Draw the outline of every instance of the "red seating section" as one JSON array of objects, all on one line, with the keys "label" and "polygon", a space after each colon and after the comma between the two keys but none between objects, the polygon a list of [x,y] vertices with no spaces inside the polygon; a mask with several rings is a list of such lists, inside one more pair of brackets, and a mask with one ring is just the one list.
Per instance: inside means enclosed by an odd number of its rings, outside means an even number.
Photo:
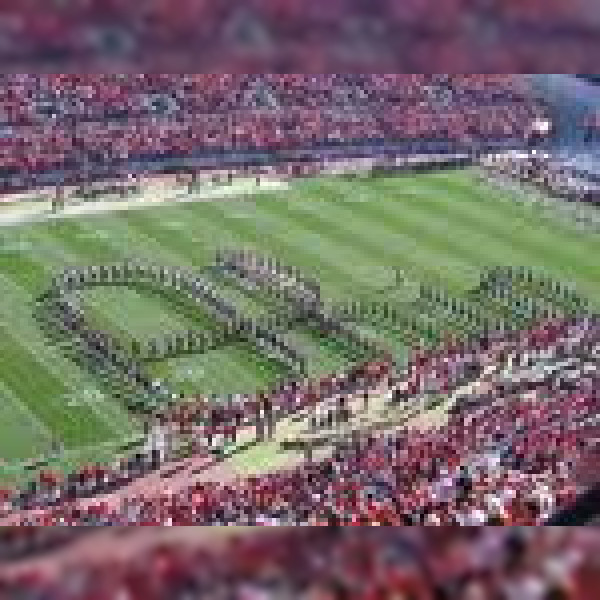
[{"label": "red seating section", "polygon": [[[581,376],[576,386],[568,391],[549,384],[530,392],[526,382],[521,390],[481,389],[484,398],[479,409],[465,409],[452,416],[448,423],[439,428],[400,430],[386,438],[365,436],[329,459],[280,472],[217,483],[196,483],[174,494],[163,489],[150,489],[126,505],[88,502],[85,506],[72,504],[39,511],[32,522],[75,524],[84,520],[100,524],[270,524],[373,524],[442,523],[478,524],[492,520],[510,524],[540,524],[557,510],[568,506],[590,482],[579,479],[580,466],[598,451],[594,441],[599,428],[596,418],[600,402],[597,374]],[[575,343],[589,346],[600,342],[600,325],[594,321],[548,323],[511,341],[512,347],[524,353],[536,349],[565,347]],[[474,349],[449,348],[444,352],[416,357],[404,376],[407,386],[417,390],[434,373],[441,391],[447,389],[451,376]],[[505,347],[507,340],[498,340],[481,348],[477,355],[492,355]]]},{"label": "red seating section", "polygon": [[421,75],[267,75],[263,76],[223,75],[135,75],[127,76],[91,75],[3,75],[0,102],[0,174],[34,181],[36,174],[56,170],[79,172],[118,164],[122,167],[132,160],[151,162],[227,150],[265,150],[270,152],[330,144],[443,140],[463,143],[524,138],[532,121],[545,111],[530,100],[509,76],[459,76],[445,77]]},{"label": "red seating section", "polygon": [[600,548],[600,538],[594,528],[521,528],[457,528],[360,528],[326,529],[280,528],[276,531],[249,534],[223,542],[216,533],[212,542],[153,544],[146,538],[146,544],[126,558],[105,557],[92,564],[78,559],[69,567],[52,572],[39,567],[5,579],[0,586],[0,599],[29,598],[50,598],[54,600],[105,600],[116,598],[135,600],[179,600],[201,598],[306,598],[324,600],[381,600],[407,598],[412,600],[496,598],[529,598],[567,598],[575,600],[595,600],[600,582],[600,570],[597,559]]}]

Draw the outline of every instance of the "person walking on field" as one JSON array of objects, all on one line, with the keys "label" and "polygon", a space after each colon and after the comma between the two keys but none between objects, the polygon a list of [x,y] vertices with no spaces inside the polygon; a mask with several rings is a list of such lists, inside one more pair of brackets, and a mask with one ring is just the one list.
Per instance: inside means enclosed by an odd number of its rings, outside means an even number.
[{"label": "person walking on field", "polygon": [[63,195],[64,193],[61,187],[56,188],[56,193],[52,196],[51,203],[51,210],[52,214],[57,214],[62,204],[64,205]]}]

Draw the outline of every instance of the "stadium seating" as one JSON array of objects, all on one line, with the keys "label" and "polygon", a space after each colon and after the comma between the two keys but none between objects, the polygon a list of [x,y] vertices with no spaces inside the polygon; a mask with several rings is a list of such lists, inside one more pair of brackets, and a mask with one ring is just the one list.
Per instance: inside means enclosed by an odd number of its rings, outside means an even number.
[{"label": "stadium seating", "polygon": [[69,568],[52,572],[30,569],[5,579],[0,590],[0,598],[50,598],[58,600],[125,598],[132,600],[181,600],[195,598],[301,598],[365,600],[433,600],[439,598],[469,600],[493,598],[524,599],[534,595],[542,600],[561,598],[593,600],[600,583],[600,570],[597,559],[600,541],[594,530],[562,528],[468,528],[412,529],[359,527],[322,529],[285,528],[240,536],[208,547],[206,541],[193,545],[157,544],[142,548],[128,559],[105,558],[92,564],[80,561]]},{"label": "stadium seating", "polygon": [[[83,498],[88,498],[113,492],[157,470],[161,465],[158,457],[141,453],[121,460],[111,467],[91,465],[64,478],[56,473],[42,470],[37,483],[25,490],[3,490],[2,495],[4,508],[0,510],[0,516],[10,514],[14,508],[33,509],[62,505]],[[244,428],[254,428],[258,418],[259,400],[265,393],[249,396],[241,395],[236,399],[218,406],[201,397],[190,399],[181,405],[172,407],[161,416],[162,422],[174,424],[180,432],[187,431],[193,433],[198,441],[197,453],[208,453],[205,441],[220,437],[231,440]],[[378,361],[358,366],[348,373],[326,376],[317,381],[298,384],[285,384],[268,394],[275,419],[308,407],[334,394],[352,394],[357,384],[362,389],[372,389],[389,374],[390,362]],[[359,374],[358,378],[351,377],[353,373]]]},{"label": "stadium seating", "polygon": [[[73,502],[27,514],[28,522],[71,524],[84,523],[123,525],[132,523],[180,525],[197,524],[395,524],[421,523],[442,524],[480,524],[494,522],[531,525],[543,523],[557,510],[566,508],[591,483],[578,475],[600,458],[595,441],[598,430],[598,372],[580,372],[574,382],[564,373],[535,382],[531,379],[515,380],[481,391],[480,408],[458,406],[448,422],[439,428],[400,430],[386,437],[376,439],[368,433],[338,449],[330,459],[304,464],[291,470],[217,483],[197,483],[173,495],[165,481],[165,489],[148,491],[123,504],[87,502],[84,508]],[[555,321],[517,335],[483,341],[477,355],[481,361],[509,348],[518,354],[538,353],[544,350],[556,354],[589,353],[600,341],[600,325],[594,318],[574,321]],[[450,345],[446,351],[417,356],[405,373],[403,382],[416,393],[426,381],[431,386],[432,372],[441,392],[450,392],[455,373],[474,356],[474,349]],[[389,378],[389,371],[382,370],[381,375]]]},{"label": "stadium seating", "polygon": [[259,76],[225,75],[138,75],[134,76],[48,75],[4,75],[0,103],[0,177],[7,186],[33,184],[39,177],[58,185],[73,177],[94,177],[95,173],[116,173],[124,169],[135,172],[152,172],[166,167],[191,169],[202,164],[202,159],[227,151],[275,153],[340,146],[440,142],[451,144],[495,143],[525,139],[532,121],[545,113],[543,108],[528,98],[522,89],[507,76],[345,75],[269,75]]},{"label": "stadium seating", "polygon": [[502,183],[513,180],[526,185],[534,185],[550,196],[580,202],[598,204],[600,200],[600,187],[597,174],[587,168],[585,164],[580,166],[577,161],[556,153],[546,153],[536,152],[535,154],[527,153],[501,153],[485,161],[486,172],[492,182]]},{"label": "stadium seating", "polygon": [[[594,481],[582,473],[600,458],[593,440],[598,431],[598,374],[589,374],[570,383],[518,381],[480,391],[476,408],[458,403],[448,422],[436,428],[401,429],[380,439],[366,433],[351,440],[327,459],[308,462],[284,471],[240,479],[191,483],[174,494],[167,484],[115,501],[110,494],[157,470],[160,465],[150,457],[132,457],[106,468],[94,466],[63,479],[47,471],[33,489],[0,493],[0,514],[16,525],[316,525],[493,524],[538,525],[569,505]],[[545,108],[531,100],[519,82],[507,75],[213,75],[3,75],[0,102],[0,177],[6,186],[32,186],[46,176],[58,186],[73,178],[171,168],[194,170],[205,158],[255,154],[298,167],[297,154],[335,148],[410,148],[411,153],[430,141],[446,149],[512,142],[522,143],[529,135],[532,122],[545,115]],[[592,320],[547,323],[516,335],[490,337],[468,347],[452,344],[432,352],[416,354],[398,381],[388,360],[368,365],[361,381],[366,388],[385,385],[391,394],[401,387],[412,398],[427,390],[447,397],[455,391],[470,363],[482,367],[508,350],[525,355],[545,349],[555,354],[600,343],[600,325]],[[193,429],[199,439],[217,434],[232,438],[243,427],[256,426],[257,398],[243,398],[215,412],[202,397],[163,416],[168,422]],[[336,374],[308,386],[284,387],[269,394],[275,412],[284,415],[336,394],[353,394],[352,377]],[[31,24],[42,40],[59,33],[63,21],[32,15]],[[338,3],[309,3],[301,8],[324,22],[335,22]],[[158,1],[145,16],[155,38],[167,41],[173,30],[162,31],[154,19],[168,9]],[[188,25],[181,15],[211,13],[208,4],[184,7],[175,19],[183,40]],[[448,0],[430,26],[442,30],[459,3]],[[289,18],[300,10],[300,4],[272,1],[272,12]],[[16,547],[32,548],[53,543],[53,536],[32,542],[15,533]],[[73,8],[73,20],[87,11],[83,6]],[[409,18],[399,8],[393,14],[399,21]]]}]

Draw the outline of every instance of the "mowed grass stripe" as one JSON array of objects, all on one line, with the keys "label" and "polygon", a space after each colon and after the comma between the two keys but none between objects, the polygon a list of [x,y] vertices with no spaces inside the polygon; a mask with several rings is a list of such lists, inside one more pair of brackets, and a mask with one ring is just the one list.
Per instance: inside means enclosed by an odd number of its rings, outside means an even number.
[{"label": "mowed grass stripe", "polygon": [[[305,214],[301,203],[290,204],[292,211],[291,217],[311,222],[313,227],[320,227],[324,232],[335,226],[339,239],[345,239],[347,244],[353,244],[357,252],[363,257],[370,257],[372,266],[398,266],[408,270],[439,275],[443,274],[446,280],[457,285],[464,279],[465,274],[471,275],[474,271],[471,259],[456,251],[454,245],[447,237],[447,231],[433,233],[431,229],[431,224],[418,214],[407,213],[404,221],[396,222],[391,226],[388,215],[377,212],[377,207],[383,205],[384,200],[367,190],[357,189],[353,187],[345,191],[336,189],[332,182],[326,181],[314,192],[322,198],[327,198],[330,202],[320,202],[318,208]],[[368,202],[348,202],[343,200],[353,193],[360,193],[369,198]],[[365,286],[371,282],[368,271],[365,275]]]},{"label": "mowed grass stripe", "polygon": [[[501,194],[490,188],[487,194],[478,186],[472,176],[468,178],[463,174],[457,174],[455,179],[434,180],[437,190],[447,189],[451,191],[453,203],[445,206],[463,214],[464,219],[476,230],[478,226],[484,225],[487,231],[493,231],[496,238],[504,239],[506,243],[529,257],[535,256],[549,268],[563,267],[580,278],[600,281],[600,268],[597,258],[600,247],[600,236],[583,233],[577,233],[559,226],[559,222],[533,220],[526,208],[513,202],[507,207],[504,202],[500,205],[497,201]],[[436,210],[444,210],[438,194],[433,194],[431,198]]]},{"label": "mowed grass stripe", "polygon": [[387,240],[375,239],[380,232],[375,230],[359,237],[357,233],[364,233],[352,209],[337,201],[339,197],[332,193],[326,197],[329,190],[322,188],[313,192],[319,195],[322,201],[317,203],[300,198],[294,198],[286,205],[271,206],[271,216],[294,223],[294,227],[303,231],[299,238],[309,235],[326,241],[316,245],[316,250],[320,250],[328,263],[335,265],[336,271],[344,275],[354,296],[362,290],[373,290],[375,282],[371,269],[390,265],[391,252],[389,237]]},{"label": "mowed grass stripe", "polygon": [[[200,270],[214,260],[214,252],[210,251],[212,239],[218,241],[217,231],[213,230],[211,235],[207,235],[207,228],[211,227],[209,220],[198,223],[190,220],[191,207],[206,208],[212,204],[202,202],[197,204],[187,204],[165,207],[159,211],[136,211],[125,215],[125,221],[130,232],[134,232],[133,240],[137,245],[136,251],[148,251],[148,245],[141,247],[136,243],[141,239],[153,241],[152,255],[159,256],[161,260],[167,260],[169,264]],[[171,226],[175,222],[180,222],[185,226],[175,229]]]},{"label": "mowed grass stripe", "polygon": [[[108,217],[92,217],[78,221],[70,226],[70,236],[60,235],[69,250],[79,253],[88,265],[115,261],[120,262],[128,258],[144,259],[151,263],[177,265],[179,257],[171,254],[156,243],[154,239],[146,235],[142,235],[128,226],[127,221],[121,214]],[[136,324],[140,325],[146,335],[159,332],[162,326],[168,330],[180,330],[191,326],[191,320],[176,311],[172,304],[166,300],[150,297],[151,292],[141,292],[112,288],[106,288],[92,292],[85,292],[83,296],[86,303],[91,303],[95,309],[99,309],[103,323],[113,322],[116,327],[122,331],[129,331],[131,337],[135,337]],[[160,312],[163,323],[151,323],[153,316]],[[198,321],[207,320],[211,318],[207,313],[200,315]],[[92,242],[94,234],[103,233],[101,237]],[[127,299],[135,293],[135,301],[128,303]]]},{"label": "mowed grass stripe", "polygon": [[[262,190],[255,192],[254,186],[251,193],[245,195],[241,191],[237,197],[217,198],[210,202],[165,205],[158,210],[148,210],[129,213],[125,216],[131,225],[146,232],[151,232],[152,237],[161,244],[182,256],[187,257],[190,265],[201,267],[213,261],[216,249],[229,244],[239,245],[242,239],[254,239],[253,235],[258,229],[255,219],[255,203],[257,199],[273,202],[285,200],[285,191],[272,191]],[[211,218],[213,206],[226,205],[229,216],[241,222],[243,234],[241,236],[231,228],[222,228]]]},{"label": "mowed grass stripe", "polygon": [[[0,384],[6,397],[12,396],[21,408],[21,412],[31,415],[32,430],[30,436],[22,438],[15,432],[0,438],[1,455],[8,458],[17,456],[24,444],[31,444],[30,451],[37,451],[36,437],[46,438],[55,429],[57,434],[61,433],[60,413],[59,399],[70,391],[63,378],[48,371],[40,360],[40,355],[47,354],[46,360],[56,359],[56,355],[47,348],[45,339],[33,319],[32,290],[38,290],[37,282],[43,280],[47,268],[32,262],[28,251],[0,255],[0,266],[3,294],[0,304],[1,333],[0,338],[0,351],[2,370],[0,374]],[[3,237],[3,246],[25,241],[26,246],[30,243],[24,235],[11,229]],[[68,373],[68,367],[64,364],[64,373]],[[37,428],[47,433],[36,433]]]},{"label": "mowed grass stripe", "polygon": [[[113,435],[122,430],[121,426],[117,427],[106,417],[113,411],[107,411],[105,407],[98,408],[90,404],[85,406],[84,390],[95,390],[93,378],[84,376],[76,366],[58,355],[60,350],[49,347],[32,317],[32,308],[29,304],[19,305],[17,300],[24,295],[22,290],[7,278],[0,274],[0,280],[5,298],[13,298],[12,306],[8,314],[4,312],[8,304],[0,303],[0,314],[5,322],[9,316],[13,330],[18,331],[18,338],[6,332],[6,338],[11,337],[14,350],[11,357],[14,363],[18,347],[21,351],[18,358],[20,364],[32,370],[29,378],[23,376],[21,394],[24,402],[31,402],[31,410],[45,410],[44,415],[40,415],[46,424],[55,430],[58,424],[54,419],[51,425],[48,421],[48,416],[58,415],[69,431],[71,442],[77,434],[84,439],[96,441],[109,434]],[[75,397],[83,404],[78,407],[67,406],[66,397]],[[31,361],[27,361],[27,355],[34,357],[35,366],[31,367]],[[88,408],[97,416],[97,420],[90,419]],[[4,380],[10,375],[4,370]],[[27,389],[31,389],[31,394],[27,394]]]},{"label": "mowed grass stripe", "polygon": [[[600,281],[600,267],[596,258],[600,249],[600,236],[590,231],[577,231],[567,225],[558,218],[552,218],[547,214],[543,215],[533,206],[529,206],[515,202],[508,192],[504,193],[490,185],[481,184],[472,173],[458,173],[455,180],[448,182],[449,187],[459,187],[471,191],[469,199],[472,203],[469,209],[475,214],[490,215],[491,222],[501,214],[505,222],[510,224],[507,229],[513,229],[521,234],[516,241],[519,246],[534,250],[528,244],[540,242],[544,245],[544,254],[556,266],[568,265],[575,274],[585,279]],[[446,185],[442,179],[439,185]],[[465,197],[460,196],[465,204]]]},{"label": "mowed grass stripe", "polygon": [[168,231],[165,225],[170,219],[162,212],[173,210],[169,206],[159,210],[147,209],[142,209],[127,213],[117,213],[106,216],[91,216],[76,221],[81,231],[92,235],[94,231],[100,231],[102,235],[102,242],[110,249],[112,254],[116,255],[121,259],[142,259],[152,263],[188,267],[198,264],[189,262],[193,257],[193,252],[189,252],[183,264],[181,254],[174,252],[152,231],[146,230],[143,225],[146,220],[155,221],[158,225],[158,231]]},{"label": "mowed grass stripe", "polygon": [[[107,227],[117,234],[112,238],[107,238],[107,242],[112,243],[116,250],[122,250],[125,244],[130,255],[150,258],[154,263],[175,265],[187,268],[196,263],[196,268],[205,267],[193,259],[195,252],[194,244],[190,244],[185,247],[185,254],[172,251],[170,246],[165,245],[158,240],[172,239],[177,236],[165,235],[164,224],[170,222],[175,217],[166,218],[158,211],[144,211],[143,218],[136,218],[140,215],[131,213],[125,218],[113,217]],[[238,381],[254,381],[254,374],[256,370],[256,363],[246,355],[238,355],[238,360],[231,362],[228,371],[228,377]],[[156,369],[150,365],[151,372],[156,373],[170,381],[168,367]],[[209,314],[202,311],[201,318],[209,318]],[[157,323],[154,331],[160,334],[160,327]],[[165,302],[165,311],[169,313],[169,303]],[[88,227],[91,223],[85,222],[82,227]],[[183,209],[183,205],[177,208],[179,213]],[[179,329],[184,327],[182,319]],[[168,208],[170,213],[176,212]],[[227,390],[227,385],[221,391]],[[232,373],[237,374],[232,378]],[[196,392],[203,392],[197,389]]]},{"label": "mowed grass stripe", "polygon": [[[339,240],[345,244],[340,252],[344,255],[349,246],[360,249],[361,259],[351,267],[355,270],[361,270],[362,288],[352,284],[339,299],[343,301],[353,297],[363,297],[373,291],[379,292],[380,285],[378,281],[377,270],[383,267],[401,267],[406,273],[420,279],[429,275],[423,268],[437,264],[439,254],[420,243],[420,237],[410,232],[394,231],[380,231],[386,224],[382,222],[372,223],[367,228],[357,216],[356,207],[365,205],[372,201],[368,188],[365,190],[353,185],[346,186],[347,182],[337,178],[324,178],[299,182],[294,189],[298,194],[298,200],[289,206],[289,211],[300,210],[303,215],[290,214],[288,218],[308,220],[312,216],[312,227],[316,227],[327,236],[331,230],[339,230]],[[336,186],[340,187],[339,191],[334,190]]]},{"label": "mowed grass stripe", "polygon": [[[237,230],[240,226],[236,217],[230,213],[232,202],[227,202],[217,207],[213,205],[198,205],[203,217],[202,224],[205,232],[210,229],[220,232],[221,238],[225,230],[233,240],[238,232],[232,233],[231,226]],[[165,236],[159,224],[153,222],[151,214],[141,215],[137,214],[133,216],[141,228],[141,221],[144,221],[145,227],[152,227],[152,235],[161,236],[165,243],[170,246],[176,247],[178,251],[184,251],[190,247],[186,242],[189,238],[189,233],[184,232],[179,236]],[[332,351],[323,343],[316,345],[313,342],[312,347],[313,366],[317,368],[320,374],[331,372],[331,365],[335,365],[337,369],[341,366],[342,357],[338,355],[336,360],[332,355]],[[253,306],[257,312],[265,313],[266,305],[259,311],[259,304],[246,297],[241,298],[242,294],[226,287],[224,291],[226,296],[237,301],[238,306]],[[263,246],[263,251],[273,255],[272,249]],[[239,235],[248,234],[248,229],[242,225],[243,229]],[[254,211],[256,218],[260,219],[259,212],[255,207]],[[212,212],[211,219],[206,218],[206,211]],[[244,246],[248,244],[247,239],[237,244]],[[188,231],[197,231],[197,227],[191,226]],[[214,215],[220,219],[215,227]],[[193,219],[189,218],[185,220],[192,225]],[[209,251],[205,253],[212,257],[213,253]],[[281,226],[273,228],[281,231]],[[206,239],[213,239],[212,236],[206,236]],[[289,235],[295,234],[288,230]],[[289,222],[295,224],[294,220]],[[172,210],[170,212],[172,220]],[[273,202],[272,199],[269,209]]]},{"label": "mowed grass stripe", "polygon": [[[480,229],[472,230],[464,226],[463,220],[452,213],[441,216],[425,204],[415,199],[414,192],[403,190],[400,194],[391,192],[386,195],[373,193],[372,202],[359,204],[354,210],[356,222],[362,224],[363,228],[356,226],[356,236],[360,239],[373,231],[372,238],[385,241],[398,235],[409,235],[413,232],[420,232],[414,242],[422,241],[427,249],[426,253],[418,246],[412,256],[398,255],[395,263],[402,265],[402,261],[413,260],[412,271],[418,270],[422,273],[432,273],[452,291],[458,294],[478,282],[481,269],[487,265],[493,264],[494,258],[504,254],[507,264],[523,264],[517,255]],[[344,223],[351,223],[348,218]]]},{"label": "mowed grass stripe", "polygon": [[[232,364],[232,368],[236,369],[235,373],[236,389],[237,392],[254,392],[259,388],[270,387],[276,378],[285,377],[286,373],[273,359],[263,354],[258,352],[252,344],[245,342],[239,342],[233,344],[228,347],[223,349],[233,359]],[[223,381],[222,385],[227,385],[227,381]]]},{"label": "mowed grass stripe", "polygon": [[[87,415],[82,415],[68,407],[64,397],[68,391],[57,376],[38,355],[33,363],[31,359],[32,348],[29,343],[23,344],[26,337],[14,338],[4,327],[0,327],[0,350],[3,355],[3,384],[12,390],[26,407],[49,429],[63,440],[67,446],[78,445],[83,437],[94,439],[98,427],[102,431],[100,423],[91,422]],[[4,445],[5,439],[0,444]]]},{"label": "mowed grass stripe", "polygon": [[25,404],[15,392],[6,385],[4,381],[0,381],[0,468],[5,460],[9,461],[22,459],[41,454],[47,450],[49,442],[52,438],[52,434],[50,430],[40,418]]},{"label": "mowed grass stripe", "polygon": [[185,329],[191,325],[183,319],[178,317],[174,309],[169,312],[166,301],[151,296],[152,291],[140,292],[134,289],[123,287],[101,287],[86,291],[82,296],[84,306],[90,302],[102,306],[112,306],[113,310],[108,320],[104,319],[99,325],[102,328],[112,328],[116,327],[127,334],[130,339],[146,339],[163,331],[179,331]]},{"label": "mowed grass stripe", "polygon": [[[104,422],[113,435],[131,431],[131,423],[125,409],[111,399],[101,402],[87,400],[83,393],[85,389],[93,391],[96,397],[102,397],[102,393],[97,386],[92,376],[88,375],[71,363],[69,371],[63,375],[65,383],[69,385],[71,393],[80,395],[84,404],[96,415],[97,421]],[[52,265],[75,265],[80,264],[79,257],[69,253],[64,245],[50,233],[37,228],[32,234],[30,239],[35,242],[36,253],[35,257],[40,262],[47,262]],[[52,349],[57,353],[57,349]]]},{"label": "mowed grass stripe", "polygon": [[[597,295],[600,272],[594,259],[578,240],[570,239],[570,247],[566,258],[560,255],[561,244],[557,244],[552,231],[526,221],[523,214],[515,220],[506,220],[501,206],[469,193],[469,188],[462,185],[441,187],[431,189],[429,180],[412,184],[400,180],[376,179],[372,183],[375,198],[370,202],[356,203],[354,213],[362,218],[365,233],[374,229],[368,221],[377,213],[398,232],[409,223],[409,231],[415,231],[420,226],[423,233],[419,239],[427,241],[427,245],[439,244],[445,233],[452,236],[448,251],[465,257],[480,268],[488,265],[499,264],[530,265],[540,267],[562,279],[569,278],[577,271],[576,280],[582,287],[582,291],[591,291]],[[466,273],[462,272],[461,277],[445,278],[452,288],[464,281]],[[428,238],[427,228],[434,234],[432,243]],[[359,181],[355,186],[368,185]],[[322,211],[323,216],[327,211],[326,204]],[[351,223],[349,218],[339,223]],[[360,193],[369,195],[369,190]],[[598,237],[593,241],[598,245]]]},{"label": "mowed grass stripe", "polygon": [[[278,202],[269,202],[256,204],[256,219],[260,226],[260,231],[253,232],[254,246],[281,257],[287,263],[301,268],[308,266],[307,274],[316,276],[323,286],[325,295],[329,296],[334,293],[338,296],[345,295],[358,281],[365,282],[364,272],[357,273],[356,264],[364,265],[365,261],[353,247],[341,245],[340,240],[332,241],[334,234],[330,237],[331,232],[316,228],[298,219],[293,219],[287,206]],[[220,207],[214,206],[215,210],[220,212],[224,227],[242,228],[239,223],[227,216],[227,206]],[[290,205],[295,200],[290,199]],[[284,212],[279,212],[280,206]]]},{"label": "mowed grass stripe", "polygon": [[288,264],[302,269],[307,273],[318,277],[325,288],[338,289],[347,281],[347,276],[339,271],[339,265],[335,263],[328,263],[322,250],[322,245],[325,241],[316,234],[298,227],[296,223],[287,220],[283,220],[272,213],[273,205],[281,203],[271,197],[263,198],[259,196],[255,200],[252,210],[253,221],[239,219],[231,202],[193,205],[189,205],[189,221],[200,225],[207,222],[206,228],[214,229],[216,237],[210,236],[207,242],[212,260],[216,249],[223,245],[251,248],[275,257]]},{"label": "mowed grass stripe", "polygon": [[[253,347],[243,343],[237,343],[199,355],[184,356],[157,363],[150,363],[149,367],[156,376],[166,378],[177,383],[180,389],[189,394],[198,394],[251,393],[260,388],[268,388],[283,374],[278,366],[257,354]],[[191,370],[191,374],[186,374],[187,369]]]},{"label": "mowed grass stripe", "polygon": [[[519,265],[527,261],[527,254],[515,252],[513,247],[496,238],[491,231],[485,229],[480,222],[467,226],[464,217],[453,209],[454,197],[446,191],[444,195],[444,206],[447,211],[439,210],[422,199],[441,195],[439,191],[428,190],[426,186],[409,186],[390,190],[386,187],[380,188],[385,182],[377,181],[374,185],[372,202],[358,207],[358,213],[367,223],[370,218],[379,219],[394,231],[408,226],[410,230],[422,229],[429,245],[443,239],[445,244],[440,244],[437,259],[442,267],[439,273],[452,290],[460,291],[478,282],[481,269],[497,260],[498,256],[504,256],[504,263]],[[462,258],[454,266],[443,257],[448,253]]]},{"label": "mowed grass stripe", "polygon": [[[440,223],[456,241],[468,244],[470,254],[475,247],[483,266],[492,264],[502,255],[505,264],[524,265],[530,258],[530,254],[513,244],[515,232],[498,214],[489,212],[476,214],[473,210],[473,199],[468,196],[468,190],[436,187],[430,182],[423,182],[419,186],[411,185],[411,198],[401,193],[399,199],[403,207],[407,204],[431,218],[433,223]],[[392,187],[390,181],[382,181],[375,184],[383,195]]]}]

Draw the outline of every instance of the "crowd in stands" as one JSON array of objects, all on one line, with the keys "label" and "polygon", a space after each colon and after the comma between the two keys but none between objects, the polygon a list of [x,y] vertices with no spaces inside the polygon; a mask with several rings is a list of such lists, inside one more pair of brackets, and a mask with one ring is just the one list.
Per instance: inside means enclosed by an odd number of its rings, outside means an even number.
[{"label": "crowd in stands", "polygon": [[0,531],[0,563],[7,561],[14,561],[23,558],[27,559],[33,556],[47,552],[73,541],[84,533],[80,528],[63,528],[59,530],[51,528],[29,528],[3,527]]},{"label": "crowd in stands", "polygon": [[55,574],[29,569],[16,576],[6,577],[0,588],[0,598],[30,600],[108,600],[124,598],[131,600],[198,600],[202,598],[258,600],[292,599],[313,600],[595,600],[600,582],[600,537],[594,528],[360,528],[283,528],[238,536],[222,543],[198,542],[194,544],[155,543],[141,549],[131,557],[120,559],[105,556],[93,563],[80,560]]},{"label": "crowd in stands", "polygon": [[192,169],[209,156],[257,151],[271,156],[285,154],[288,160],[294,160],[292,152],[338,146],[441,142],[457,145],[486,144],[522,140],[530,135],[531,123],[545,115],[545,109],[529,98],[523,84],[506,75],[453,76],[388,74],[376,75],[190,75],[70,75],[20,75],[3,75],[0,82],[0,175],[6,185],[28,186],[43,176],[57,186],[100,173],[147,172],[162,169]]},{"label": "crowd in stands", "polygon": [[[261,391],[255,395],[235,394],[219,399],[191,398],[156,415],[154,420],[165,429],[169,428],[177,437],[193,435],[193,453],[207,454],[226,443],[235,443],[238,432],[245,429],[255,431],[259,439],[272,433],[278,421],[288,415],[302,410],[332,397],[363,393],[376,387],[387,375],[392,367],[388,358],[356,366],[348,372],[325,376],[316,381],[299,382],[292,380],[267,393]],[[0,490],[0,516],[11,513],[15,509],[32,509],[55,506],[116,491],[164,466],[176,458],[149,446],[109,466],[92,465],[63,477],[59,473],[49,470],[40,471],[38,480],[19,490]]]},{"label": "crowd in stands", "polygon": [[534,525],[543,523],[556,511],[569,507],[580,493],[596,482],[593,475],[600,458],[598,409],[600,376],[597,370],[600,324],[595,318],[547,322],[530,331],[481,340],[478,350],[450,345],[446,351],[417,357],[402,375],[381,371],[392,401],[433,389],[449,395],[462,380],[461,372],[478,362],[479,372],[509,352],[518,364],[532,360],[541,370],[535,376],[522,368],[481,381],[475,391],[476,404],[456,405],[446,424],[401,428],[386,436],[356,435],[335,449],[330,458],[308,461],[290,469],[258,476],[217,482],[198,482],[174,493],[168,485],[114,504],[88,502],[84,509],[74,501],[19,517],[27,524],[170,525],[240,525],[423,524],[501,524]]},{"label": "crowd in stands", "polygon": [[526,153],[512,152],[493,155],[486,159],[484,165],[489,175],[493,178],[507,178],[534,185],[543,191],[553,196],[583,202],[588,202],[596,204],[600,202],[600,179],[598,174],[577,166],[577,164],[566,157],[545,152]]}]

